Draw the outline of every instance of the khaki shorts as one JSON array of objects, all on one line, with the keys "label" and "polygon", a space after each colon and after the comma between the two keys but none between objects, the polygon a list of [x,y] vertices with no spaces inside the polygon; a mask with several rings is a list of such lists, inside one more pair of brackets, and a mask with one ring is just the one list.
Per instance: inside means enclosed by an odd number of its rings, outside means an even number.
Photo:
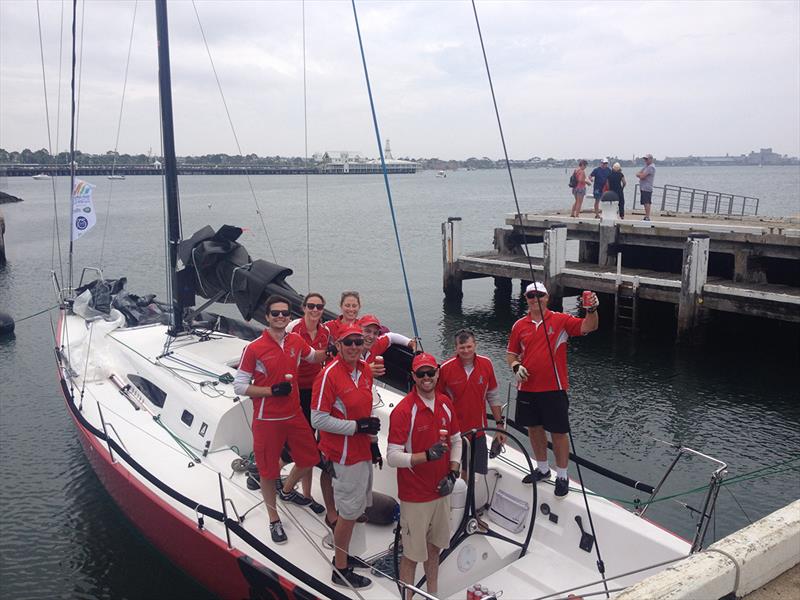
[{"label": "khaki shorts", "polygon": [[335,477],[332,481],[336,508],[340,516],[347,520],[355,520],[363,515],[367,507],[372,505],[373,466],[371,461],[364,461],[349,465],[334,463]]},{"label": "khaki shorts", "polygon": [[400,501],[400,522],[404,556],[414,562],[424,562],[428,559],[427,544],[429,543],[441,549],[449,547],[450,541],[450,495],[427,502],[414,502]]}]

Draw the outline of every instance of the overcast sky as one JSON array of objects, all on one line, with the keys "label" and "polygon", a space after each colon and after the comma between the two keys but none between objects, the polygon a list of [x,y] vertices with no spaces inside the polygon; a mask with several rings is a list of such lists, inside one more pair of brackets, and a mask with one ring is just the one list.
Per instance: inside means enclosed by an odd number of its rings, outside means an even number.
[{"label": "overcast sky", "polygon": [[[770,146],[779,154],[800,155],[800,1],[750,2],[480,2],[477,6],[511,158],[600,156],[738,154]],[[471,4],[462,0],[417,2],[357,2],[382,138],[390,138],[395,156],[457,158],[502,155]],[[304,155],[302,2],[206,1],[196,4],[244,154]],[[68,93],[71,2],[39,0],[52,141],[48,142],[35,0],[0,0],[0,148],[56,148],[58,81],[62,78],[59,151],[68,147]],[[305,6],[308,151],[352,149],[374,157],[377,152],[351,5],[344,1],[306,1]],[[78,148],[86,152],[104,152],[114,148],[135,1],[81,0],[84,26]],[[190,0],[169,3],[177,154],[237,153]],[[119,146],[121,153],[159,152],[156,52],[152,1],[138,2]],[[63,6],[63,69],[58,69]]]}]

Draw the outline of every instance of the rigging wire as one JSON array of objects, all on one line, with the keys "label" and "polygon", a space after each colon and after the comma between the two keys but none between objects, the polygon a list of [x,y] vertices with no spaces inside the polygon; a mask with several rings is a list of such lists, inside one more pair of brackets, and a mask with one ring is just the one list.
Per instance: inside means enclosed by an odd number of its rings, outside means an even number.
[{"label": "rigging wire", "polygon": [[304,123],[304,152],[306,211],[306,234],[307,256],[307,293],[311,293],[311,268],[310,221],[309,190],[308,155],[308,128],[307,105],[307,78],[306,55],[306,32],[305,9],[305,0],[302,0],[302,47],[303,69],[303,101]]},{"label": "rigging wire", "polygon": [[[133,12],[129,41],[120,106],[114,150],[114,157],[112,167],[112,175],[114,175],[118,154],[118,149],[123,113],[129,70],[136,17],[138,5],[138,0],[135,1]],[[107,236],[113,191],[114,179],[110,180],[105,222],[103,229],[103,234],[100,251],[99,264],[101,271],[103,267],[104,248]]]},{"label": "rigging wire", "polygon": [[[375,134],[381,162],[382,170],[395,237],[405,289],[411,321],[415,338],[418,342],[420,338],[410,288],[408,281],[404,259],[391,192],[386,165],[372,92],[359,23],[355,0],[351,0],[361,56],[370,104]],[[421,350],[421,343],[416,347]]]},{"label": "rigging wire", "polygon": [[85,0],[81,0],[81,26],[80,41],[78,65],[78,77],[77,98],[77,102],[75,118],[76,136],[75,145],[78,146],[78,138],[80,114],[81,93],[82,85],[82,68],[84,52],[85,12]]},{"label": "rigging wire", "polygon": [[[39,0],[36,0],[36,6],[38,30],[44,97],[46,126],[48,141],[48,151],[52,157],[53,152],[48,97],[47,89],[45,64]],[[51,246],[51,269],[54,268],[55,256],[55,240],[58,240],[59,260],[60,275],[63,282],[63,266],[61,258],[61,248],[56,209],[56,194],[55,179],[51,179],[53,191],[54,221],[55,237]],[[62,5],[62,28],[63,26],[63,3]]]},{"label": "rigging wire", "polygon": [[[521,228],[522,224],[521,211],[517,195],[498,107],[479,19],[476,6],[475,0],[471,0],[474,15],[486,71],[506,164],[516,209],[516,217]],[[602,560],[597,536],[583,481],[580,465],[576,462],[575,464],[581,488],[591,532],[595,539],[594,547],[597,558],[597,568],[602,578],[607,597],[609,597],[609,590],[605,574],[605,567]],[[551,364],[559,389],[563,390],[562,384],[558,376],[558,372],[545,321],[545,314],[542,308],[541,299],[537,298],[538,303],[543,322],[545,338],[549,353]],[[527,244],[522,243],[532,281],[537,282]],[[577,455],[574,438],[570,430],[568,434],[573,453]]]},{"label": "rigging wire", "polygon": [[[239,155],[243,156],[241,147],[220,81],[206,37],[204,30],[195,1],[196,0],[192,0],[192,6],[194,10],[204,45],[208,56],[215,79],[228,120]],[[249,169],[245,166],[245,174],[252,197],[256,207],[256,212],[260,220],[266,239],[268,247],[274,262],[278,263],[271,241],[256,194],[250,175]]]}]

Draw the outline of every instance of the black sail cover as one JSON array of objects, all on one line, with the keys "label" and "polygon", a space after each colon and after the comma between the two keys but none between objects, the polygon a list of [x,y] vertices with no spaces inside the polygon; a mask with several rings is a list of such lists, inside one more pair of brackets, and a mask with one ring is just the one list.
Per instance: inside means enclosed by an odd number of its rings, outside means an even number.
[{"label": "black sail cover", "polygon": [[246,249],[237,241],[243,230],[236,226],[224,225],[215,232],[209,225],[204,227],[179,244],[179,257],[183,265],[184,277],[191,276],[195,294],[207,299],[217,297],[218,302],[235,303],[244,319],[264,322],[263,305],[269,294],[281,294],[287,296],[298,309],[301,301],[298,294],[284,279],[294,272],[289,268],[258,259],[253,261]]},{"label": "black sail cover", "polygon": [[[237,242],[242,233],[241,228],[224,224],[217,232],[207,225],[179,244],[178,254],[183,267],[178,273],[181,283],[198,295],[209,300],[218,296],[216,302],[235,303],[244,319],[248,321],[252,319],[266,325],[264,303],[269,295],[276,294],[286,297],[294,316],[301,316],[303,296],[284,280],[293,273],[292,269],[258,259],[253,261],[245,248]],[[393,345],[383,354],[387,373],[381,380],[399,389],[407,389],[411,363],[413,356],[409,348]],[[325,309],[323,320],[335,319],[337,314]],[[193,304],[191,298],[185,305]]]}]

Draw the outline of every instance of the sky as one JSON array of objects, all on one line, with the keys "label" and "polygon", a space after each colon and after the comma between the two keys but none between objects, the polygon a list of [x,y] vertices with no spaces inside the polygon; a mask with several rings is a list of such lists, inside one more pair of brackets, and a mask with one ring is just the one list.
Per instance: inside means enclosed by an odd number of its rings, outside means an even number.
[{"label": "sky", "polygon": [[[476,1],[509,155],[513,160],[533,157],[664,156],[743,154],[766,146],[781,154],[800,156],[800,1],[660,2]],[[225,153],[242,154],[302,156],[308,151],[349,150],[376,157],[377,147],[351,3],[337,0],[280,2],[175,0],[169,3],[176,146],[178,155]],[[390,138],[394,156],[454,159],[503,155],[471,3],[467,1],[360,1],[356,4],[382,139]],[[150,0],[79,0],[78,29],[81,67],[78,148],[84,152],[160,153],[155,18]],[[69,57],[72,2],[39,0],[47,104],[44,92],[36,1],[0,0],[0,147],[11,150],[48,148],[63,151],[69,144]],[[234,127],[230,127],[194,9],[199,15]],[[132,30],[133,38],[127,82],[124,76]]]}]

